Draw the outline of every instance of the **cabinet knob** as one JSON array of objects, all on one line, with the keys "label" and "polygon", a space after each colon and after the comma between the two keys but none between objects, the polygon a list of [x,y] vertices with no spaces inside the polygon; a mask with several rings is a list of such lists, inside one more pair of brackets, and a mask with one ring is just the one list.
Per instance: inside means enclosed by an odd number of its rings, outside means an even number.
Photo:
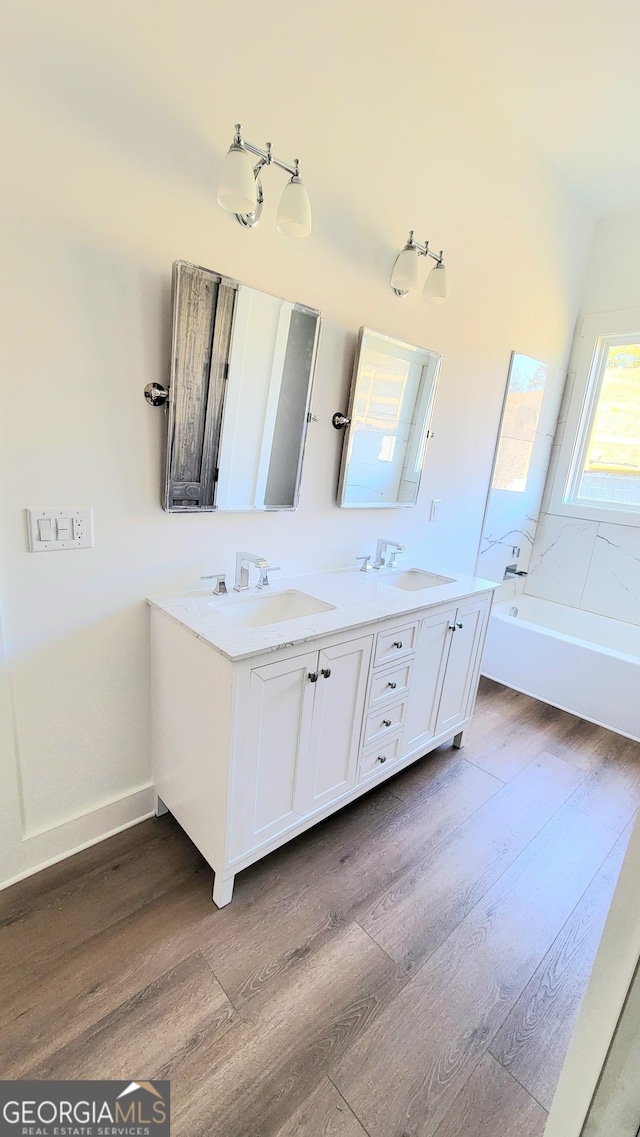
[{"label": "cabinet knob", "polygon": [[395,641],[393,644],[394,647],[398,649],[402,649],[403,645],[403,640],[398,640],[400,641]]},{"label": "cabinet knob", "polygon": [[392,689],[394,689],[398,686],[397,685],[396,681],[391,681],[388,683],[388,687]]},{"label": "cabinet knob", "polygon": [[383,719],[382,722],[383,726],[388,727],[390,727],[392,723],[392,720],[388,719]]},{"label": "cabinet knob", "polygon": [[385,763],[387,759],[386,755],[381,755],[377,757],[377,762],[381,763],[381,764]]},{"label": "cabinet knob", "polygon": [[331,673],[331,669],[330,668],[326,668],[321,670],[321,672],[322,676],[326,679],[330,677]]},{"label": "cabinet knob", "polygon": [[456,626],[455,622],[448,624],[449,631],[450,630],[455,632]]},{"label": "cabinet knob", "polygon": [[308,673],[308,677],[309,681],[313,683],[317,682],[318,678],[319,677],[317,672],[315,673]]},{"label": "cabinet knob", "polygon": [[462,629],[463,627],[463,623],[461,622],[456,622],[456,628],[458,629]]}]

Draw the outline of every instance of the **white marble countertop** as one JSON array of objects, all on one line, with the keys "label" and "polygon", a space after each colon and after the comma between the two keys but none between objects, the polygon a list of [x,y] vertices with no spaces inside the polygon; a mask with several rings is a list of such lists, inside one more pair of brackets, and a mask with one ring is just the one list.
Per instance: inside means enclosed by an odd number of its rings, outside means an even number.
[{"label": "white marble countertop", "polygon": [[[344,630],[350,630],[396,616],[402,618],[422,609],[495,589],[496,583],[460,573],[455,579],[420,590],[408,591],[394,585],[392,580],[412,571],[403,566],[394,571],[385,570],[363,573],[357,569],[346,569],[289,577],[261,590],[254,587],[239,593],[231,590],[226,596],[217,597],[208,589],[183,594],[148,598],[148,603],[177,621],[233,662],[299,644]],[[329,610],[259,626],[247,626],[235,618],[244,603],[278,595],[293,590],[332,606]]]}]

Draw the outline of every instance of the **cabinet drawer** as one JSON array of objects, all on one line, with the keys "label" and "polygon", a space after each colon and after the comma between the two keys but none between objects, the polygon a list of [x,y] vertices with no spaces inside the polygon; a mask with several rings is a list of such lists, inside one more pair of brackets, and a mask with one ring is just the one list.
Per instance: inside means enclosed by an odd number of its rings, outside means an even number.
[{"label": "cabinet drawer", "polygon": [[417,622],[383,632],[379,632],[376,638],[376,644],[374,660],[374,666],[392,662],[397,658],[401,658],[414,652],[417,634]]},{"label": "cabinet drawer", "polygon": [[371,745],[374,741],[382,743],[385,739],[404,725],[406,700],[368,715],[365,721],[363,744],[365,746]]},{"label": "cabinet drawer", "polygon": [[404,664],[382,670],[377,670],[372,674],[369,701],[369,709],[372,710],[384,704],[398,701],[408,693],[413,660],[407,660]]},{"label": "cabinet drawer", "polygon": [[401,746],[401,736],[397,735],[392,739],[364,751],[361,758],[359,780],[361,781],[374,776],[387,769],[400,759],[402,753]]}]

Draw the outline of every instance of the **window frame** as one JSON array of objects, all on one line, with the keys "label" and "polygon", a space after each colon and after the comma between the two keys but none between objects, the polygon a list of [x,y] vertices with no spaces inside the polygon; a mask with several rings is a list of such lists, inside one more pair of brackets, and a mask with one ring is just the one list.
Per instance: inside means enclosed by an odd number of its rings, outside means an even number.
[{"label": "window frame", "polygon": [[556,515],[588,520],[640,527],[640,510],[631,510],[605,502],[592,503],[567,496],[576,492],[582,475],[582,468],[605,371],[601,366],[602,355],[615,340],[640,343],[640,308],[615,312],[587,314],[583,319],[574,377],[549,500],[548,512]]}]

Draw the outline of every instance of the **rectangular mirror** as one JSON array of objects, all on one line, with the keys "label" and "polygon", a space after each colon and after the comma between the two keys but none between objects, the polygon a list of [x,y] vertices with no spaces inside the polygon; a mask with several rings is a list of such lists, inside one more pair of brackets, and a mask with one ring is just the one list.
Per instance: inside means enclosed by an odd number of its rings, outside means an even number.
[{"label": "rectangular mirror", "polygon": [[297,505],[321,318],[319,311],[259,291],[199,266],[180,260],[173,265],[172,348],[164,509],[171,512],[227,510],[293,510]]},{"label": "rectangular mirror", "polygon": [[366,328],[361,328],[356,356],[347,417],[350,421],[345,433],[337,501],[342,508],[407,507],[416,503],[430,429],[430,423],[442,357],[435,352],[394,339]]}]

